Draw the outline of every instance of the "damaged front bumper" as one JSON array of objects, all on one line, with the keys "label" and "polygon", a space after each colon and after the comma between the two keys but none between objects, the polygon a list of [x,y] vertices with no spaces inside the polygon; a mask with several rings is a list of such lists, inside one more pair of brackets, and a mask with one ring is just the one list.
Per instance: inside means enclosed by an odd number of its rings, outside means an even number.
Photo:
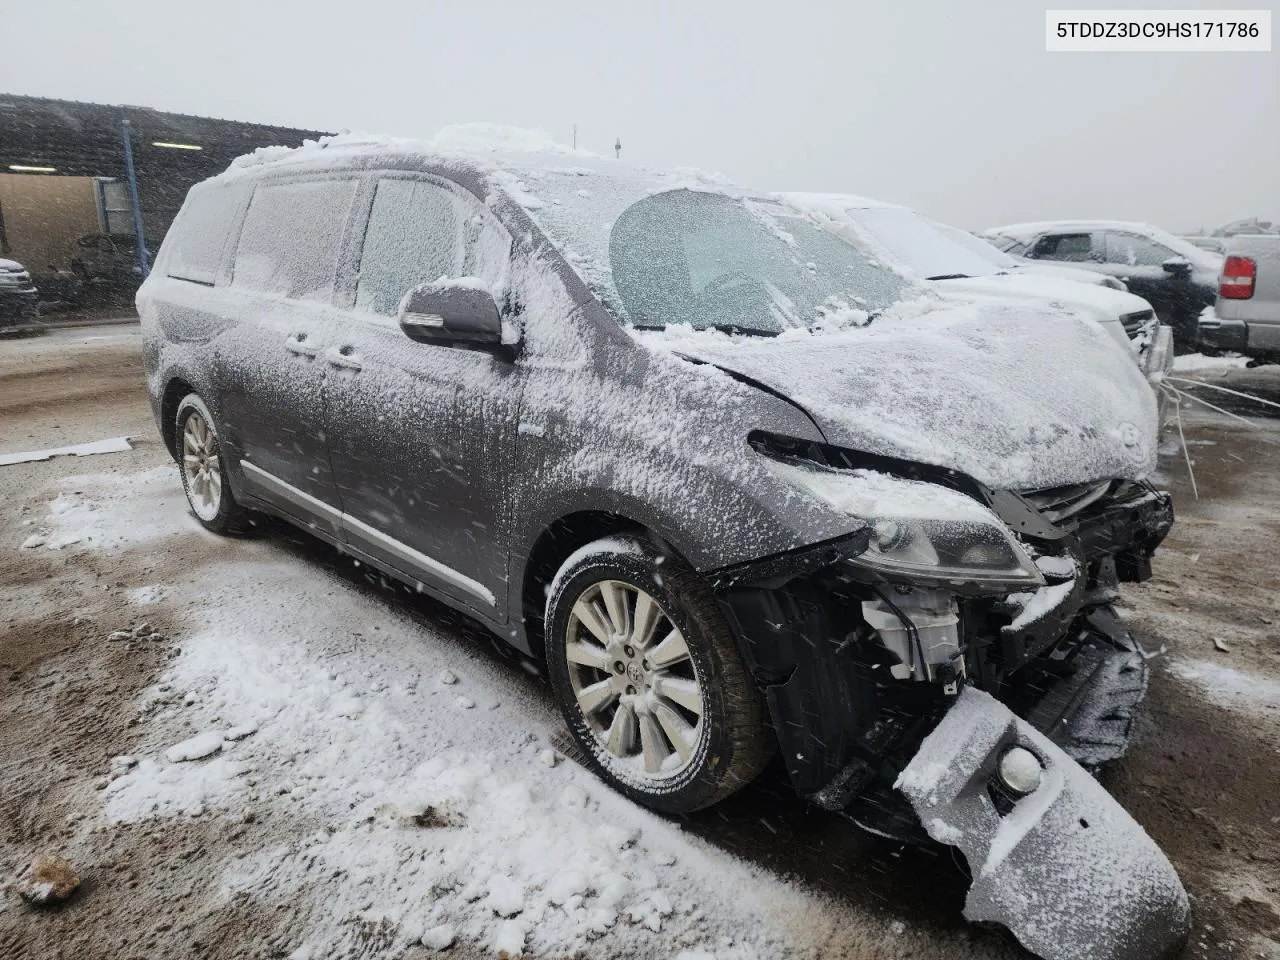
[{"label": "damaged front bumper", "polygon": [[[963,912],[968,920],[995,922],[1007,927],[1025,947],[1047,960],[1145,960],[1167,956],[1182,945],[1190,928],[1188,898],[1175,871],[1160,849],[1102,786],[1051,740],[986,693],[966,687],[895,781],[933,840],[960,849],[974,876]],[[1003,754],[1014,746],[1031,751],[1043,766],[1038,786],[1013,799],[996,771]]]},{"label": "damaged front bumper", "polygon": [[[1152,841],[1088,772],[1124,754],[1148,681],[1143,653],[1113,610],[1120,582],[1149,578],[1151,556],[1173,524],[1171,500],[1146,484],[1091,484],[1028,495],[994,494],[987,503],[1033,552],[1045,585],[1022,593],[975,583],[896,580],[858,564],[865,533],[718,575],[712,583],[753,675],[761,687],[793,786],[805,797],[872,832],[909,842],[949,844],[963,851],[975,878],[964,913],[971,920],[1003,923],[1030,949],[1050,960],[1158,958],[1183,941],[1188,925],[1187,898],[1171,865]],[[1034,753],[1043,774],[1037,785],[1020,792],[997,788],[996,771],[1004,751],[1014,744]]]}]

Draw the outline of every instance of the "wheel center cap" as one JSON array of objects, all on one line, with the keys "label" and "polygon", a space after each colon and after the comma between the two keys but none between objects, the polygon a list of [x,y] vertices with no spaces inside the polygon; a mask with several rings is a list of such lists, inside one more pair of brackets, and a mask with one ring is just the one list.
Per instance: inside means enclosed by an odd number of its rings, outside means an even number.
[{"label": "wheel center cap", "polygon": [[628,678],[635,684],[640,684],[644,682],[645,676],[644,672],[639,664],[633,662],[628,665],[626,671]]}]

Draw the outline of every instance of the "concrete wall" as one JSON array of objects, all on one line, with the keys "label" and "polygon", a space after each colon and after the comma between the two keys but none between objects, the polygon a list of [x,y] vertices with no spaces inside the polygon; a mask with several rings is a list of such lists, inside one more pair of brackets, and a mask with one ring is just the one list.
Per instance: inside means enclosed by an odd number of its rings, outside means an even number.
[{"label": "concrete wall", "polygon": [[0,210],[3,214],[6,246],[3,256],[21,262],[34,274],[48,273],[50,265],[69,269],[77,238],[99,232],[99,221],[93,181],[91,177],[0,173]]}]

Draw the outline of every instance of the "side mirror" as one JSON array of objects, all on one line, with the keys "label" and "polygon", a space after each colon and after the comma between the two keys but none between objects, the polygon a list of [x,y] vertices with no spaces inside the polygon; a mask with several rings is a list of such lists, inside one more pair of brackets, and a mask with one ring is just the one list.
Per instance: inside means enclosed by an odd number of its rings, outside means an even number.
[{"label": "side mirror", "polygon": [[1168,274],[1173,277],[1186,279],[1191,275],[1191,265],[1189,261],[1182,257],[1175,257],[1166,260],[1162,264],[1162,269]]},{"label": "side mirror", "polygon": [[472,278],[442,280],[413,288],[401,300],[398,312],[399,325],[408,338],[419,342],[461,346],[500,345],[502,328],[499,309],[491,293]]}]

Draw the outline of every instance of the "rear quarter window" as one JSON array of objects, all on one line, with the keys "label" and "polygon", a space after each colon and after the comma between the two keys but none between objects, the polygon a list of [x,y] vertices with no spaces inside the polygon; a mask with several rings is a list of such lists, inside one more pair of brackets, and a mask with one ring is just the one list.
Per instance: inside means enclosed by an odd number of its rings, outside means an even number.
[{"label": "rear quarter window", "polygon": [[200,186],[190,192],[178,218],[166,237],[161,268],[166,276],[212,285],[215,281],[225,245],[250,189],[249,185]]}]

